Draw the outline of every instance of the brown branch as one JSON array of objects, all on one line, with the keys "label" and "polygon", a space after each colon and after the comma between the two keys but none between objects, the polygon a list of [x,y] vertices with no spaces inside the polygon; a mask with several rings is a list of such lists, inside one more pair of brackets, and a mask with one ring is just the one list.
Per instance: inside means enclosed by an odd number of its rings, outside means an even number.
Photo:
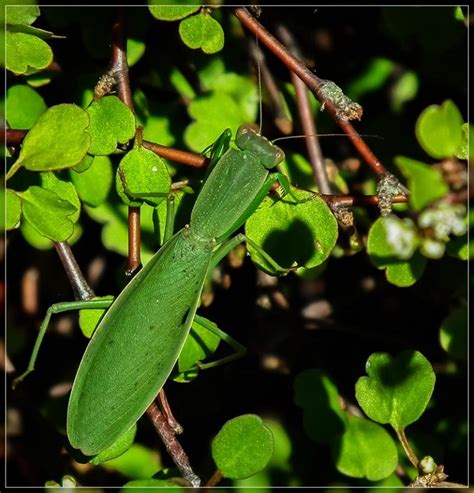
[{"label": "brown branch", "polygon": [[204,156],[161,145],[159,144],[144,140],[142,146],[152,151],[159,156],[169,160],[193,167],[198,168],[207,166],[209,160]]},{"label": "brown branch", "polygon": [[244,26],[248,29],[293,72],[303,81],[341,128],[348,136],[358,151],[367,163],[377,175],[384,175],[386,172],[385,168],[351,124],[347,121],[343,120],[338,113],[338,108],[325,96],[324,91],[327,82],[319,78],[308,68],[295,57],[250,14],[246,8],[240,7],[235,9],[234,14]]},{"label": "brown branch", "polygon": [[140,246],[141,242],[140,219],[140,207],[128,207],[128,259],[126,275],[128,276],[132,276],[137,273],[141,266]]},{"label": "brown branch", "polygon": [[168,421],[155,403],[152,403],[147,410],[147,413],[156,431],[157,432],[178,469],[184,478],[194,487],[200,487],[200,479],[193,471],[188,458],[180,443],[178,441],[175,434]]},{"label": "brown branch", "polygon": [[21,144],[26,135],[29,130],[13,129],[2,129],[0,132],[0,142],[9,146],[16,146]]},{"label": "brown branch", "polygon": [[[320,192],[324,194],[330,194],[331,190],[318,138],[313,114],[311,110],[307,89],[305,83],[291,70],[291,78],[295,90],[297,106],[301,125],[303,132],[306,137],[305,139],[308,155],[313,171],[316,184]],[[301,58],[300,52],[290,31],[284,25],[280,25],[276,28],[278,34],[288,48],[296,57]]]}]

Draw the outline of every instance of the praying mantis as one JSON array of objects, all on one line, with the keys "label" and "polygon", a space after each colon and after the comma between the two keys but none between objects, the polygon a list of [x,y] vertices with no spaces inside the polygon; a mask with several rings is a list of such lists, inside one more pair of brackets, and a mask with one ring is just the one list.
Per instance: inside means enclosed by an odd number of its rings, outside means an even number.
[{"label": "praying mantis", "polygon": [[[213,147],[213,167],[199,194],[192,210],[190,222],[167,241],[114,301],[106,300],[77,301],[54,304],[50,307],[40,329],[27,370],[14,381],[15,386],[33,370],[38,352],[52,314],[86,308],[108,310],[99,324],[82,358],[73,385],[67,411],[67,435],[72,446],[88,456],[96,455],[110,446],[133,426],[156,397],[171,373],[195,318],[204,326],[218,335],[240,352],[242,347],[209,322],[196,314],[207,272],[241,241],[248,241],[255,248],[262,249],[242,234],[231,237],[255,210],[277,180],[285,190],[288,184],[285,178],[277,172],[271,172],[284,158],[284,152],[245,124],[238,129],[235,139],[236,148],[230,147],[231,130],[225,131]],[[237,357],[237,353],[207,364],[207,368]],[[265,252],[261,252],[277,271],[284,272]],[[165,236],[169,237],[170,226],[168,222]]]}]

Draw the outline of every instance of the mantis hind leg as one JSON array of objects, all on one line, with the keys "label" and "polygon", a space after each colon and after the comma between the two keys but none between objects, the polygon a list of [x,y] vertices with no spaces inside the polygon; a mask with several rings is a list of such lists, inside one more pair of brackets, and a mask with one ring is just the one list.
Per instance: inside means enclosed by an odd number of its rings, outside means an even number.
[{"label": "mantis hind leg", "polygon": [[33,371],[43,339],[52,316],[54,314],[84,309],[108,309],[114,300],[84,300],[82,301],[77,301],[57,303],[50,306],[47,311],[46,315],[41,324],[39,332],[34,345],[27,369],[18,377],[13,382],[12,387],[13,389]]},{"label": "mantis hind leg", "polygon": [[241,344],[230,336],[220,329],[213,323],[207,319],[196,314],[195,319],[198,323],[214,334],[229,345],[235,352],[230,355],[211,362],[204,363],[198,362],[197,365],[199,369],[207,369],[217,367],[240,358],[246,353],[246,348]]}]

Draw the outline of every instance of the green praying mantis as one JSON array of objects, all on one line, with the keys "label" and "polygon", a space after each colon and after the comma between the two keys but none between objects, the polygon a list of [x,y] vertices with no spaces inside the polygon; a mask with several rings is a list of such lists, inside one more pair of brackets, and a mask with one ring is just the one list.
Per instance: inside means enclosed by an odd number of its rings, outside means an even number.
[{"label": "green praying mantis", "polygon": [[[52,314],[79,309],[107,309],[82,357],[72,388],[67,411],[67,435],[72,446],[88,456],[96,455],[106,449],[131,428],[144,413],[162,388],[177,361],[194,319],[226,341],[237,351],[242,353],[243,347],[221,331],[214,325],[196,314],[207,273],[231,250],[242,241],[250,242],[280,272],[289,271],[279,267],[274,260],[243,234],[232,236],[258,206],[278,179],[285,191],[288,184],[286,178],[278,172],[271,172],[284,158],[283,151],[246,125],[238,129],[235,139],[236,148],[230,147],[231,130],[226,130],[214,145],[211,160],[214,164],[198,196],[191,213],[190,223],[171,237],[171,221],[167,221],[165,237],[169,238],[147,264],[132,280],[115,300],[95,300],[58,303],[50,307],[40,329],[27,370],[15,380],[14,386],[33,371],[38,352]],[[213,362],[201,364],[201,368],[214,366],[238,357],[237,353]]]}]

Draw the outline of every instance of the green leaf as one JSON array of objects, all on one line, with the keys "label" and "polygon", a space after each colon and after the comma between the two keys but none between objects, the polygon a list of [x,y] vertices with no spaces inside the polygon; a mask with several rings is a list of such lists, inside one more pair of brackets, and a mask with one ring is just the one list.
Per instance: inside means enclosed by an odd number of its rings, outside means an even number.
[{"label": "green leaf", "polygon": [[[163,6],[157,5],[149,5],[149,9],[151,13],[156,19],[166,21],[174,21],[182,19],[195,12],[200,9],[200,5],[195,5],[185,6],[179,5],[179,2],[167,1],[167,5]],[[178,4],[175,6],[171,4],[177,3]],[[195,3],[201,3],[200,1]]]},{"label": "green leaf", "polygon": [[[140,206],[143,200],[155,206],[162,202],[170,192],[171,188],[171,179],[164,160],[158,156],[153,152],[142,147],[131,149],[124,157],[123,157],[117,170],[116,181],[117,192],[125,203],[130,206]],[[150,195],[148,198],[143,195]]]},{"label": "green leaf", "polygon": [[16,74],[25,74],[31,68],[40,70],[47,67],[53,61],[53,53],[49,45],[41,39],[33,35],[19,32],[12,32],[6,31],[6,68]]},{"label": "green leaf", "polygon": [[211,16],[207,12],[202,12],[198,14],[187,18],[181,21],[179,27],[179,33],[182,40],[187,46],[193,49],[202,49],[205,54],[212,54],[218,52],[224,47],[224,32],[220,24]]},{"label": "green leaf", "polygon": [[432,105],[426,108],[420,115],[416,123],[416,136],[422,148],[432,157],[438,159],[446,158],[454,156],[462,143],[463,135],[462,127],[463,123],[462,115],[457,107],[451,100],[447,100],[441,105]]},{"label": "green leaf", "polygon": [[[327,259],[336,243],[338,232],[337,222],[324,200],[308,192],[291,189],[291,193],[280,199],[266,197],[255,212],[246,222],[245,230],[248,237],[260,246],[280,265],[288,268],[295,264],[309,269],[318,266]],[[272,268],[267,262],[249,243],[247,247],[253,261],[265,272],[274,273]]]},{"label": "green leaf", "polygon": [[45,171],[71,167],[79,163],[85,155],[89,147],[90,140],[89,136],[85,130],[90,122],[87,113],[75,105],[67,104],[61,104],[49,108],[39,119],[24,139],[18,160],[14,164],[7,175],[11,177],[20,166],[33,171]]},{"label": "green leaf", "polygon": [[[220,342],[220,337],[209,330],[195,319],[193,321],[191,330],[186,340],[178,360],[178,366],[179,374],[172,379],[178,382],[187,382],[195,378],[200,370],[195,366],[199,362],[214,354],[218,347]],[[211,324],[216,325],[213,321],[207,320]]]},{"label": "green leaf", "polygon": [[[82,332],[87,338],[91,338],[94,331],[103,316],[107,310],[105,309],[83,309],[79,311],[79,326]],[[110,295],[108,296],[94,297],[93,300],[112,300],[115,298]]]},{"label": "green leaf", "polygon": [[467,233],[466,208],[464,204],[452,204],[445,201],[440,201],[433,206],[423,211],[418,218],[418,224],[420,228],[430,229],[434,239],[445,242],[449,241],[449,235],[453,234],[457,236],[461,236]]},{"label": "green leaf", "polygon": [[416,229],[412,221],[407,218],[402,220],[390,214],[389,216],[381,217],[374,222],[369,231],[367,242],[367,249],[371,262],[379,269],[386,269],[386,277],[389,282],[399,287],[408,287],[415,283],[422,275],[426,266],[426,259],[415,250],[419,244],[419,240]]},{"label": "green leaf", "polygon": [[472,142],[474,142],[474,126],[467,123],[462,124],[463,138],[461,144],[457,150],[455,155],[459,159],[463,159],[465,160],[474,158],[474,145],[471,145]]},{"label": "green leaf", "polygon": [[340,406],[340,399],[338,391],[334,384],[321,370],[315,369],[310,369],[302,372],[295,378],[294,385],[294,398],[295,404],[303,409],[304,428],[307,435],[314,441],[318,443],[329,443],[338,435],[344,432],[345,426],[347,419],[345,414]]},{"label": "green leaf", "polygon": [[359,478],[366,478],[372,481],[377,481],[387,477],[396,469],[398,461],[398,455],[395,443],[386,430],[377,424],[355,416],[347,415],[346,431],[337,439],[332,448],[337,470],[349,476]]},{"label": "green leaf", "polygon": [[367,376],[359,378],[356,384],[356,399],[368,417],[382,424],[390,423],[395,430],[402,430],[410,424],[418,420],[424,411],[431,397],[435,383],[435,375],[430,363],[419,351],[404,351],[394,358],[386,353],[374,353],[368,359],[366,365]]},{"label": "green leaf", "polygon": [[405,260],[410,259],[413,255],[419,244],[418,234],[415,223],[411,219],[407,218],[401,219],[392,214],[387,216],[378,218],[373,224],[370,229],[367,242],[367,249],[373,263],[379,268],[383,268],[400,259]]},{"label": "green leaf", "polygon": [[118,457],[107,462],[102,465],[105,469],[116,471],[123,475],[132,479],[148,479],[160,469],[161,464],[157,453],[141,445],[134,443],[127,451]]},{"label": "green leaf", "polygon": [[410,192],[409,201],[415,211],[419,211],[435,200],[440,198],[447,194],[450,189],[443,179],[441,173],[436,169],[424,163],[402,156],[397,156],[394,161],[402,173],[407,179]]},{"label": "green leaf", "polygon": [[111,189],[113,181],[113,172],[111,162],[109,156],[96,156],[91,159],[91,163],[84,172],[76,172],[77,167],[69,171],[71,180],[74,185],[81,200],[92,207],[96,207],[105,201]]},{"label": "green leaf", "polygon": [[[38,232],[28,221],[21,221],[20,229],[23,237],[30,245],[37,249],[42,250],[48,250],[54,247],[54,242],[39,233]],[[68,243],[71,244],[71,240],[69,239]],[[76,226],[75,231],[78,229]]]},{"label": "green leaf", "polygon": [[118,143],[123,144],[127,143],[135,134],[135,118],[133,113],[117,96],[107,96],[91,103],[87,109],[90,119],[90,125],[88,131],[91,138],[89,153],[95,155],[107,155],[113,153],[117,147]]},{"label": "green leaf", "polygon": [[127,38],[127,63],[129,67],[133,66],[141,59],[145,52],[146,46],[144,41],[137,39]]},{"label": "green leaf", "polygon": [[40,10],[38,6],[34,5],[25,5],[21,6],[15,5],[5,5],[5,20],[6,24],[19,25],[21,24],[28,25],[32,24],[40,14]]},{"label": "green leaf", "polygon": [[359,100],[364,95],[379,90],[386,82],[394,70],[394,62],[385,58],[373,58],[369,63],[367,67],[362,74],[356,77],[348,86],[346,92],[347,96],[354,100]]},{"label": "green leaf", "polygon": [[14,85],[8,89],[7,96],[7,108],[6,110],[7,120],[11,128],[22,129],[29,129],[35,124],[38,118],[48,109],[42,97],[33,89],[27,85]]},{"label": "green leaf", "polygon": [[22,200],[23,216],[38,233],[54,241],[66,241],[73,234],[74,228],[74,223],[70,218],[77,213],[77,208],[72,205],[69,201],[60,199],[56,193],[37,186],[31,186],[24,192],[19,193]]},{"label": "green leaf", "polygon": [[268,463],[273,453],[274,443],[272,433],[264,424],[259,416],[249,414],[234,418],[226,422],[212,442],[212,456],[218,468],[225,478],[240,479],[249,477],[263,469]]},{"label": "green leaf", "polygon": [[420,85],[419,78],[415,71],[405,71],[392,86],[390,90],[390,102],[394,112],[400,112],[405,104],[415,98],[418,92],[419,86]]},{"label": "green leaf", "polygon": [[216,140],[226,128],[230,128],[234,136],[240,124],[247,123],[253,120],[248,118],[248,111],[244,111],[247,105],[243,103],[242,98],[256,110],[257,106],[257,101],[254,97],[256,93],[254,87],[248,90],[239,99],[233,94],[218,92],[207,95],[196,97],[190,104],[188,108],[188,112],[191,117],[196,120],[187,127],[185,132],[184,139],[189,148],[197,152],[201,152]]},{"label": "green leaf", "polygon": [[444,350],[452,356],[463,360],[467,360],[467,354],[468,342],[467,338],[468,330],[467,307],[461,307],[452,312],[443,322],[440,329],[440,343]]},{"label": "green leaf", "polygon": [[91,464],[98,465],[116,458],[120,456],[126,452],[132,445],[134,441],[137,429],[136,422],[129,430],[119,437],[115,443],[106,449],[89,461]]},{"label": "green leaf", "polygon": [[5,220],[6,218],[5,229],[10,230],[19,227],[20,223],[21,209],[21,201],[19,196],[12,190],[6,188],[6,209]]},{"label": "green leaf", "polygon": [[44,172],[40,174],[42,188],[52,191],[61,199],[69,202],[72,206],[76,208],[76,212],[68,217],[74,224],[78,221],[80,214],[81,204],[76,189],[72,183],[60,179],[52,172]]}]

